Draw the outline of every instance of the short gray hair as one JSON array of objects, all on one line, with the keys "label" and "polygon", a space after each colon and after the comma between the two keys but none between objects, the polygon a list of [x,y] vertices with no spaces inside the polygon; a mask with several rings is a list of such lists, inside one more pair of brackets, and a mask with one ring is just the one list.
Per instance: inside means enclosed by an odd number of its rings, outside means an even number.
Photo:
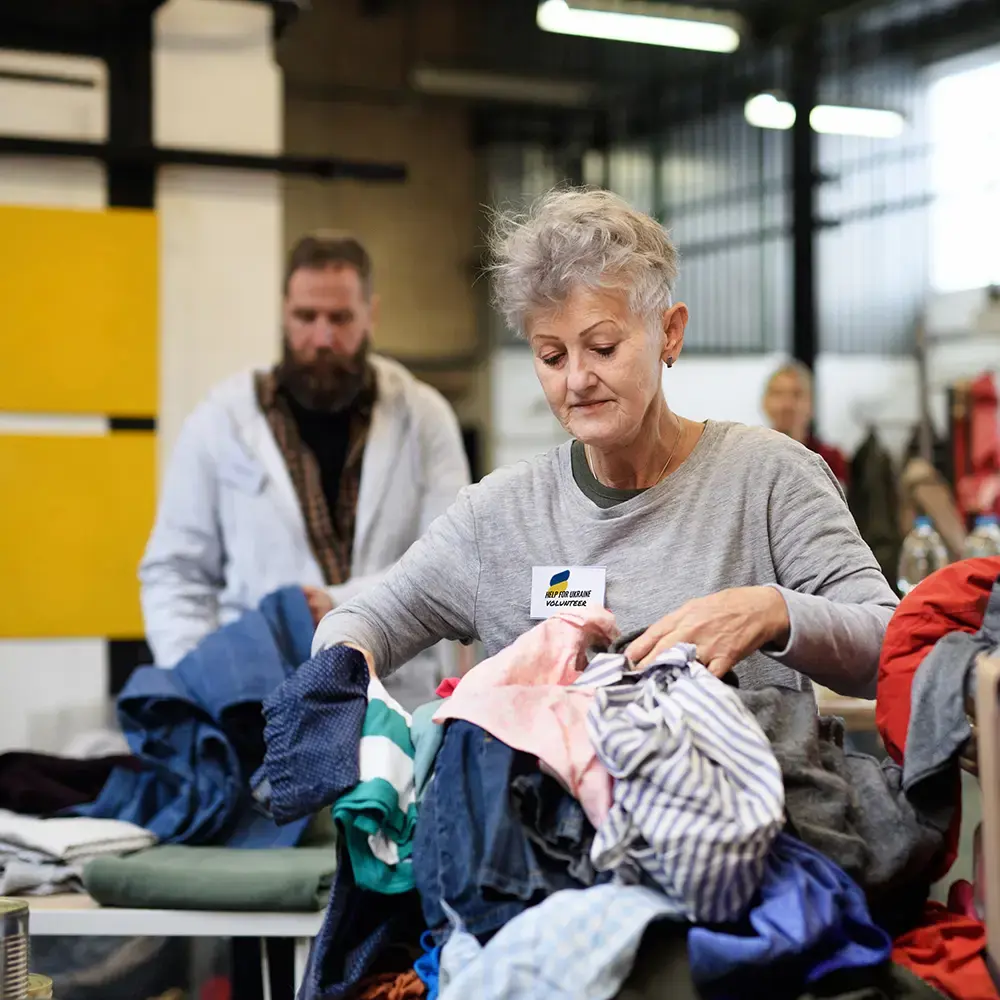
[{"label": "short gray hair", "polygon": [[665,229],[655,219],[634,209],[627,201],[612,192],[590,188],[560,188],[543,195],[527,212],[495,211],[489,241],[494,303],[512,329],[523,334],[526,320],[532,311],[558,308],[576,287],[613,288],[626,292],[631,312],[647,321],[669,307],[677,271],[678,253]]}]

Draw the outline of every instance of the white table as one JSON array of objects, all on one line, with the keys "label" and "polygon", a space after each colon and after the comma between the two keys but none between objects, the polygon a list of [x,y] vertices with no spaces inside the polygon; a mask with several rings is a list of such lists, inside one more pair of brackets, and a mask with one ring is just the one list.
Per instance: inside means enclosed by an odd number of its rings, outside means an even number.
[{"label": "white table", "polygon": [[256,938],[262,941],[263,980],[266,1000],[270,991],[263,940],[270,938],[294,939],[294,985],[296,994],[303,980],[312,942],[319,932],[324,913],[281,913],[161,910],[102,907],[84,893],[30,898],[30,935],[37,936],[179,937]]},{"label": "white table", "polygon": [[820,686],[815,686],[819,713],[825,716],[836,716],[842,718],[847,732],[870,732],[876,730],[875,713],[876,702],[871,700],[841,696]]}]

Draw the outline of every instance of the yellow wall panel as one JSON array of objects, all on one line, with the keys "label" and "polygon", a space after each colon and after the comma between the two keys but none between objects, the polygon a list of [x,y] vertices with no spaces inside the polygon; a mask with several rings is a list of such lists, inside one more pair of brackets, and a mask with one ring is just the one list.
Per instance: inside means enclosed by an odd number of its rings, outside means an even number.
[{"label": "yellow wall panel", "polygon": [[86,437],[0,436],[0,636],[29,638],[101,636],[111,638],[135,638],[143,635],[136,570],[153,520],[155,497],[155,434],[142,432]]},{"label": "yellow wall panel", "polygon": [[0,221],[0,411],[153,415],[157,412],[157,381],[158,261],[156,219],[153,211],[114,209],[100,212],[1,206]]}]

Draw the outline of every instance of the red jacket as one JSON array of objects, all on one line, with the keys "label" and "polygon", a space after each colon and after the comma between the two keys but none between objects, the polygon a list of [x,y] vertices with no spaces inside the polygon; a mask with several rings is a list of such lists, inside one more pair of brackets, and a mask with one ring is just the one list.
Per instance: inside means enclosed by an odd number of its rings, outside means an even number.
[{"label": "red jacket", "polygon": [[[876,722],[888,754],[899,764],[903,763],[911,706],[911,690],[915,674],[923,659],[943,636],[956,631],[975,633],[981,628],[990,595],[1000,573],[1000,557],[964,560],[948,565],[925,579],[901,601],[886,630],[881,654],[877,686]],[[960,816],[957,812],[948,840],[945,872],[956,857]]]},{"label": "red jacket", "polygon": [[834,446],[825,444],[813,436],[809,436],[805,443],[808,448],[824,459],[837,479],[845,489],[849,486],[850,474],[849,463],[842,452]]}]

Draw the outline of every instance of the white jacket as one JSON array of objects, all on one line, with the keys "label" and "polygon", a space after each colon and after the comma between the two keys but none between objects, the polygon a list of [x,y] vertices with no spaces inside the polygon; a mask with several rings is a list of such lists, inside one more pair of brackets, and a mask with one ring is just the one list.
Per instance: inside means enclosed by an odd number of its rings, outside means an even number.
[{"label": "white jacket", "polygon": [[[312,553],[297,494],[268,423],[256,400],[253,372],[245,372],[218,385],[185,422],[164,478],[156,521],[140,568],[141,594],[147,638],[157,664],[170,667],[212,631],[257,605],[265,595],[284,585],[325,586],[322,572]],[[344,604],[379,579],[469,482],[469,470],[455,414],[440,394],[388,359],[372,356],[377,379],[377,396],[362,463],[350,581],[328,589],[336,605]],[[444,671],[453,665],[445,643],[414,659],[386,684],[398,699],[411,707],[429,699]]]}]

